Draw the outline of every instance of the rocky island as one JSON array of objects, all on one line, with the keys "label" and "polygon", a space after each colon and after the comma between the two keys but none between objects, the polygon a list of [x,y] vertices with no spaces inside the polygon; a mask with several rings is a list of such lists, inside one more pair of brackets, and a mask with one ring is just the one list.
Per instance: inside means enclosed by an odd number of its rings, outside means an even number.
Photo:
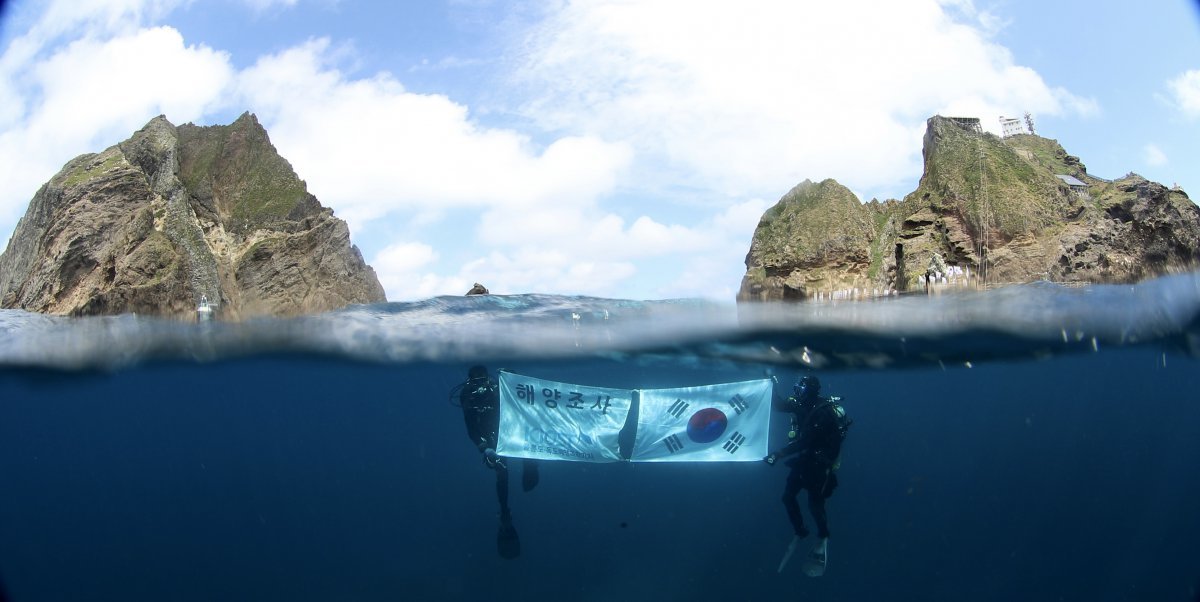
[{"label": "rocky island", "polygon": [[833,180],[799,183],[763,215],[753,236],[737,301],[797,300],[869,296],[916,290],[948,283],[979,288],[1044,280],[1068,284],[1129,283],[1174,272],[1195,270],[1200,264],[1200,210],[1180,188],[1168,188],[1131,173],[1115,181],[1092,176],[1078,157],[1070,155],[1055,141],[1028,132],[1001,137],[983,132],[977,118],[929,118],[923,146],[924,170],[917,189],[902,200],[861,202],[850,190]]},{"label": "rocky island", "polygon": [[289,316],[331,310],[351,304],[386,301],[376,274],[350,242],[347,224],[318,202],[285,159],[279,155],[254,115],[247,113],[228,126],[173,125],[163,116],[156,117],[130,138],[97,154],[85,154],[72,160],[36,193],[0,259],[0,307],[63,315],[143,314],[191,319],[204,299],[221,319],[236,320],[260,315]]}]

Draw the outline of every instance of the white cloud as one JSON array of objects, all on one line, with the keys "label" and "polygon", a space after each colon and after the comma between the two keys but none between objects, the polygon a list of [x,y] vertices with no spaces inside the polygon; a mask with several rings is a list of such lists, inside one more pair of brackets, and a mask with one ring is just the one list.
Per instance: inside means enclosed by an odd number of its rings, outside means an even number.
[{"label": "white cloud", "polygon": [[767,209],[774,204],[760,199],[753,199],[729,207],[713,218],[714,228],[726,236],[744,236],[749,237]]},{"label": "white cloud", "polygon": [[535,212],[492,211],[485,215],[480,223],[480,239],[488,244],[511,247],[533,247],[569,249],[573,257],[592,260],[607,259],[626,259],[700,250],[707,246],[707,241],[700,235],[683,226],[662,224],[645,215],[639,217],[627,228],[623,219],[613,214],[594,215],[570,206],[540,208]]},{"label": "white cloud", "polygon": [[[376,219],[390,219],[372,232],[399,232],[381,249],[364,248],[392,300],[462,293],[478,280],[496,292],[550,292],[612,296],[733,296],[753,230],[770,201],[803,179],[835,178],[854,189],[876,194],[916,178],[921,172],[920,145],[925,119],[935,113],[979,116],[990,130],[999,114],[1093,115],[1099,110],[1095,101],[1049,85],[988,37],[1005,25],[967,0],[821,3],[766,1],[735,7],[727,3],[656,0],[548,4],[547,18],[510,50],[512,88],[494,89],[511,107],[487,107],[491,117],[517,106],[537,132],[486,125],[479,110],[442,95],[410,92],[393,73],[355,74],[356,51],[345,42],[314,38],[265,57],[238,56],[239,72],[226,52],[186,42],[176,29],[152,25],[186,0],[89,0],[50,3],[41,19],[0,58],[0,235],[34,191],[74,154],[99,150],[127,136],[158,112],[179,124],[230,109],[256,112],[279,150],[320,200],[350,222],[356,237]],[[1171,85],[1182,108],[1200,87],[1191,71]],[[453,243],[433,234],[448,216],[480,218],[458,225]],[[295,6],[297,0],[243,0],[256,11]],[[453,63],[421,66],[431,74]]]},{"label": "white cloud", "polygon": [[429,245],[417,242],[402,242],[390,245],[379,251],[369,263],[375,270],[389,300],[405,300],[426,298],[442,294],[463,294],[471,287],[459,276],[444,277],[430,271],[439,254]]},{"label": "white cloud", "polygon": [[73,157],[84,152],[96,152],[131,135],[155,115],[166,113],[178,123],[197,119],[224,101],[223,93],[234,75],[227,54],[204,46],[186,45],[178,31],[165,26],[131,31],[110,37],[86,36],[47,52],[28,52],[42,43],[29,37],[9,50],[32,60],[18,65],[7,51],[0,62],[6,84],[0,86],[0,97],[12,102],[7,111],[0,114],[0,180],[6,183],[0,194],[0,230],[7,232],[37,189]]},{"label": "white cloud", "polygon": [[607,143],[595,136],[565,136],[538,150],[526,136],[514,131],[480,126],[471,119],[467,108],[443,96],[409,93],[391,74],[381,74],[365,79],[349,79],[330,64],[336,54],[328,40],[318,39],[262,59],[240,75],[240,91],[268,128],[273,142],[310,184],[311,191],[356,226],[399,209],[457,206],[500,207],[510,211],[545,205],[587,205],[610,190],[631,158],[625,145]]},{"label": "white cloud", "polygon": [[66,35],[78,37],[95,36],[106,36],[131,33],[150,23],[157,22],[178,7],[188,4],[192,0],[55,0],[46,4],[41,16],[22,39],[28,47],[39,48]]},{"label": "white cloud", "polygon": [[757,199],[735,204],[714,216],[698,228],[698,234],[708,240],[709,244],[702,252],[686,254],[678,258],[681,269],[676,277],[666,280],[656,289],[654,297],[663,298],[688,297],[705,297],[731,301],[736,297],[741,277],[744,273],[744,258],[750,246],[754,231],[763,214],[772,203]]},{"label": "white cloud", "polygon": [[1167,85],[1173,96],[1174,104],[1187,116],[1192,119],[1200,118],[1200,69],[1188,71],[1169,81]]},{"label": "white cloud", "polygon": [[[524,104],[526,115],[547,127],[629,141],[644,160],[637,177],[714,189],[738,196],[774,193],[803,179],[832,177],[859,188],[877,188],[921,173],[919,136],[927,117],[939,112],[979,116],[987,128],[999,128],[996,116],[1030,111],[1040,115],[1095,111],[1095,102],[1050,87],[1031,69],[1015,64],[1010,52],[985,38],[979,21],[958,22],[937,1],[809,3],[786,0],[734,6],[723,2],[689,2],[684,9],[673,1],[565,3],[538,28],[514,77],[533,98]],[[974,14],[992,24],[993,16]]]},{"label": "white cloud", "polygon": [[221,93],[232,77],[228,56],[205,47],[186,47],[178,30],[159,26],[102,42],[83,40],[74,43],[33,69],[34,77],[44,97],[44,101],[30,121],[32,127],[71,141],[87,141],[83,136],[105,127],[126,136],[157,112],[168,114],[180,123],[198,118],[221,100]]},{"label": "white cloud", "polygon": [[256,12],[263,12],[276,7],[285,8],[290,8],[296,6],[299,0],[243,0],[244,3]]},{"label": "white cloud", "polygon": [[1143,158],[1146,165],[1152,167],[1156,167],[1164,165],[1169,161],[1164,152],[1157,146],[1153,144],[1146,144],[1143,149]]},{"label": "white cloud", "polygon": [[[634,276],[650,282],[643,295],[661,298],[688,297],[715,297],[732,301],[742,268],[741,260],[748,248],[755,226],[769,204],[759,199],[734,204],[691,227],[675,224],[664,224],[645,214],[628,225],[617,215],[593,216],[577,212],[545,210],[523,215],[492,214],[481,219],[481,239],[490,245],[512,250],[495,252],[467,264],[460,274],[464,279],[485,280],[492,292],[544,292],[612,296]],[[639,273],[647,260],[681,266],[661,274]]]},{"label": "white cloud", "polygon": [[508,294],[530,293],[587,294],[600,295],[613,290],[623,280],[635,273],[636,269],[632,263],[619,261],[580,260],[562,250],[546,250],[533,247],[512,252],[493,252],[464,266],[461,273],[485,275],[473,279],[484,283],[493,293]]},{"label": "white cloud", "polygon": [[[769,203],[757,200],[735,204],[693,227],[663,223],[644,215],[629,224],[614,214],[594,216],[569,208],[558,210],[545,208],[529,213],[488,212],[479,220],[479,248],[492,250],[467,261],[451,276],[439,276],[432,263],[437,257],[429,245],[405,243],[393,245],[370,261],[387,290],[389,300],[409,300],[438,295],[461,295],[476,281],[484,283],[494,293],[506,294],[531,292],[615,296],[636,276],[651,282],[643,295],[664,298],[685,296],[696,297],[716,297],[732,301],[741,272],[740,257],[745,255],[754,227]],[[680,266],[660,276],[639,268],[647,259]]]},{"label": "white cloud", "polygon": [[394,272],[412,272],[429,264],[437,258],[437,253],[431,246],[421,243],[410,242],[393,244],[386,247],[377,254],[373,262],[373,267],[382,267]]}]

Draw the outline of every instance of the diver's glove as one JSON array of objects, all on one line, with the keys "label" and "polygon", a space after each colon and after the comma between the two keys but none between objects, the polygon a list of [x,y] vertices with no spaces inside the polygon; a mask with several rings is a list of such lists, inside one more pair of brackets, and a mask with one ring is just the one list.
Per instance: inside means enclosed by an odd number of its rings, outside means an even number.
[{"label": "diver's glove", "polygon": [[763,462],[770,466],[774,466],[777,460],[777,455],[773,453],[768,455],[763,458]]},{"label": "diver's glove", "polygon": [[483,451],[484,457],[484,461],[487,466],[493,468],[499,464],[501,464],[500,458],[495,450],[491,448],[487,448]]}]

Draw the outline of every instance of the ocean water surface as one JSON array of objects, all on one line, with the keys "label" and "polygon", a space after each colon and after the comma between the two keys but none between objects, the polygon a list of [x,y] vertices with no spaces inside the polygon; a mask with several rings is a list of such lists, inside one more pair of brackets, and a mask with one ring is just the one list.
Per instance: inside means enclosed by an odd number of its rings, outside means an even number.
[{"label": "ocean water surface", "polygon": [[[387,600],[973,600],[1197,600],[1200,551],[1200,274],[1180,274],[1132,286],[1061,287],[1042,283],[976,293],[857,302],[735,306],[702,301],[634,301],[536,295],[459,297],[366,306],[301,319],[189,325],[134,316],[72,319],[0,310],[0,578],[10,601]],[[510,498],[524,553],[516,560],[497,557],[495,486],[448,395],[476,363],[552,380],[621,388],[690,386],[777,375],[784,394],[801,374],[816,374],[854,420],[843,452],[839,487],[828,503],[831,531],[829,568],[822,578],[805,578],[796,559],[780,574],[775,569],[792,535],[780,499],[788,469],[759,463],[605,464],[542,462],[540,486],[524,494],[516,470]],[[785,443],[786,416],[773,416],[773,449]]]}]

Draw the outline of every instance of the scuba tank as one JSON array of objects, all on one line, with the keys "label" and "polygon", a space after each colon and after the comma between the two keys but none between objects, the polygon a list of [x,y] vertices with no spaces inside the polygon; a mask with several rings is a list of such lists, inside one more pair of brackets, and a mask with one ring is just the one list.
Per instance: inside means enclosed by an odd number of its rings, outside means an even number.
[{"label": "scuba tank", "polygon": [[844,439],[852,422],[839,402],[843,399],[839,396],[832,396],[823,400],[802,414],[795,412],[790,412],[790,428],[788,434],[789,441],[798,437],[805,423],[815,411],[828,407],[832,409],[832,413],[836,426],[839,435]]}]

